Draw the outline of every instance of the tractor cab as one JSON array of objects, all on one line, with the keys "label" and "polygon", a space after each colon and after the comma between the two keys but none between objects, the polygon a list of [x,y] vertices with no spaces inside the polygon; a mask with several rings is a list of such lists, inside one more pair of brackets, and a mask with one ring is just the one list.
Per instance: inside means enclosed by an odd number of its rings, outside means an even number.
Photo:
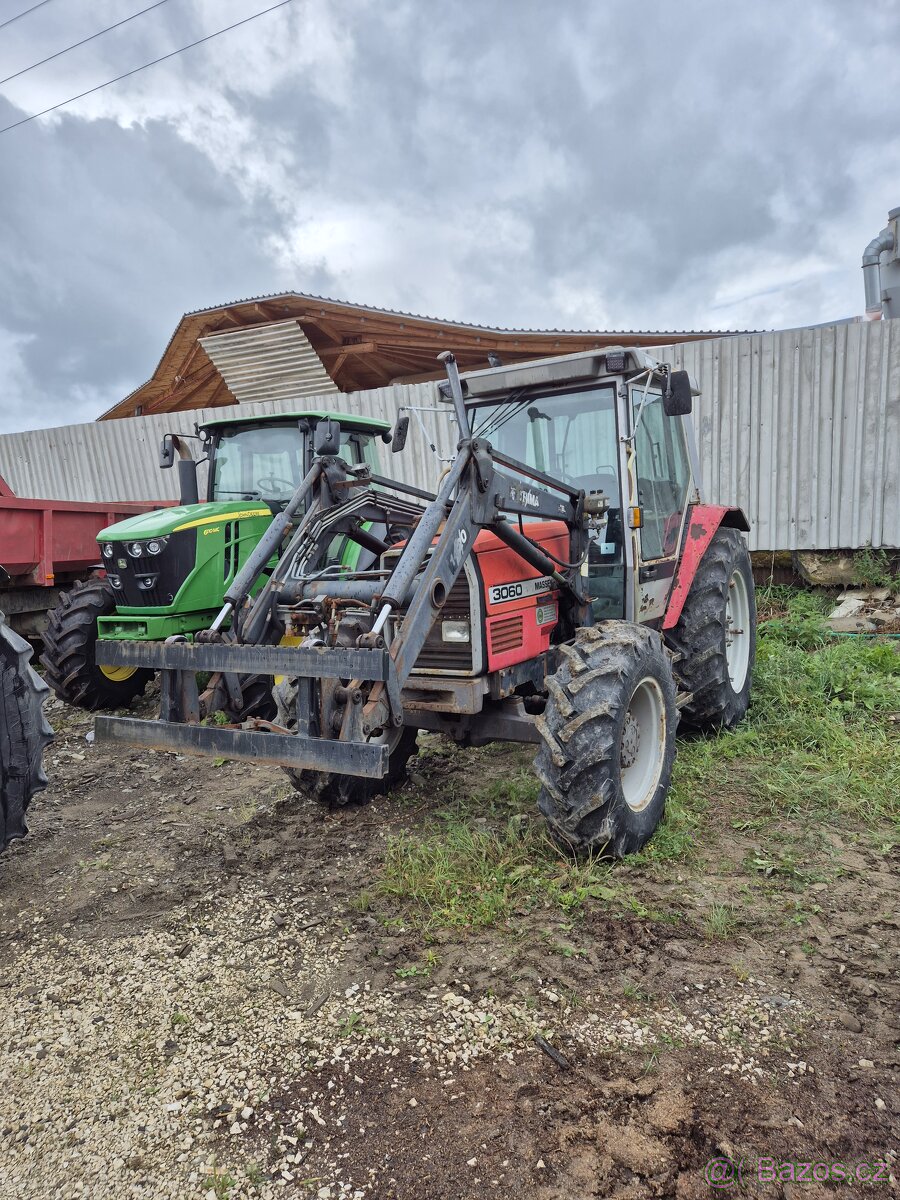
[{"label": "tractor cab", "polygon": [[[592,529],[586,562],[580,567],[592,604],[594,619],[615,618],[650,620],[662,616],[678,557],[688,508],[696,493],[692,432],[688,419],[692,394],[699,394],[684,372],[672,372],[639,350],[612,349],[467,374],[462,379],[473,436],[487,440],[495,450],[585,491],[587,495],[602,493],[608,504],[605,520]],[[678,404],[672,389],[673,383],[680,388]]]},{"label": "tractor cab", "polygon": [[207,499],[208,503],[261,500],[278,509],[290,499],[310,467],[312,460],[312,433],[318,421],[329,418],[338,421],[341,427],[340,454],[349,465],[367,464],[377,471],[379,464],[377,443],[389,429],[388,423],[356,418],[344,414],[309,412],[240,420],[225,418],[208,422],[200,428],[208,456]]}]

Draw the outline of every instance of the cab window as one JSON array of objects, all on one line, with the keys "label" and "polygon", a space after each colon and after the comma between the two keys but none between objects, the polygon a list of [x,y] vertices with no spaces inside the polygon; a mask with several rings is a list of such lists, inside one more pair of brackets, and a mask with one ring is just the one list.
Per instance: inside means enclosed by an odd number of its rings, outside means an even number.
[{"label": "cab window", "polygon": [[[635,436],[635,453],[639,503],[642,510],[642,526],[640,531],[641,557],[645,561],[676,555],[690,480],[690,470],[681,419],[665,416],[660,393],[648,392]],[[637,422],[645,394],[640,386],[632,389],[632,420]]]}]

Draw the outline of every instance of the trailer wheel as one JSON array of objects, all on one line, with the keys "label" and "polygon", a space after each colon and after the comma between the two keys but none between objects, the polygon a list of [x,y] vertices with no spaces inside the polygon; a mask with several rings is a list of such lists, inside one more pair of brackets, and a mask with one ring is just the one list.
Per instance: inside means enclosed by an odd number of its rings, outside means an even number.
[{"label": "trailer wheel", "polygon": [[535,771],[542,784],[538,803],[556,840],[577,853],[621,857],[639,850],[653,834],[663,814],[675,756],[676,694],[669,655],[657,631],[622,621],[605,621],[601,626],[580,629],[573,645],[561,646],[561,666],[548,681],[549,695],[545,712],[536,722],[543,741],[535,761]]},{"label": "trailer wheel", "polygon": [[76,582],[71,589],[61,594],[58,604],[48,615],[48,626],[44,634],[44,648],[41,657],[48,682],[58,698],[69,704],[91,711],[126,706],[133,697],[142,694],[153,673],[150,669],[123,667],[100,667],[95,662],[95,650],[98,634],[97,619],[114,613],[116,607],[114,595],[109,584],[104,579],[92,578],[84,582]]},{"label": "trailer wheel", "polygon": [[42,767],[42,757],[45,746],[52,740],[52,732],[43,714],[42,707],[49,689],[29,664],[32,648],[8,626],[0,612],[0,852],[12,841],[23,837],[27,834],[26,813],[33,795],[46,786],[47,780]]},{"label": "trailer wheel", "polygon": [[[320,803],[328,807],[339,807],[351,804],[366,804],[376,796],[385,793],[406,779],[408,760],[417,754],[417,730],[404,726],[398,729],[387,731],[382,735],[390,745],[388,773],[383,779],[371,779],[341,774],[283,768],[295,789],[310,795]],[[296,680],[285,679],[276,685],[274,693],[278,711],[277,724],[288,730],[295,728]]]},{"label": "trailer wheel", "polygon": [[677,625],[667,634],[667,642],[678,655],[673,667],[678,687],[692,694],[692,698],[680,711],[686,727],[701,730],[730,727],[742,719],[748,710],[756,647],[756,602],[750,557],[744,540],[737,530],[720,527],[713,538],[699,565]]}]

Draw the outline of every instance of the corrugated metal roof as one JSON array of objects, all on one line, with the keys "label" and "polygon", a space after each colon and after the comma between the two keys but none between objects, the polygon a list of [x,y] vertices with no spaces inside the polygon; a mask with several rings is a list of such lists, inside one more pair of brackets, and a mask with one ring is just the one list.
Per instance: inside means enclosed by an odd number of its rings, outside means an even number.
[{"label": "corrugated metal roof", "polygon": [[497,334],[598,335],[609,336],[646,336],[661,337],[670,336],[674,339],[684,336],[701,337],[705,335],[711,337],[727,335],[736,331],[696,330],[633,330],[627,331],[582,329],[543,329],[524,327],[504,327],[420,314],[301,292],[292,291],[287,293],[276,293],[244,298],[187,312],[184,317],[199,316],[244,304],[262,303],[293,298],[341,306],[351,310],[357,310],[383,316],[407,318],[413,320]]},{"label": "corrugated metal roof", "polygon": [[225,381],[226,385],[239,403],[253,403],[268,399],[289,401],[315,395],[324,395],[338,390],[296,319],[213,334],[197,339]]}]

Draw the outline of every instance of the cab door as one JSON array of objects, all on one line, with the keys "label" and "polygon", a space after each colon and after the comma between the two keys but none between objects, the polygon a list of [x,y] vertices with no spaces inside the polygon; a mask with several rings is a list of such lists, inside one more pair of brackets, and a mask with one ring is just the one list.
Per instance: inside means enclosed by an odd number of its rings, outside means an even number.
[{"label": "cab door", "polygon": [[660,391],[649,391],[644,397],[644,388],[637,386],[631,389],[631,409],[635,473],[640,520],[636,541],[638,549],[635,620],[640,623],[656,623],[662,619],[674,579],[688,502],[691,474],[682,418],[665,416]]}]

